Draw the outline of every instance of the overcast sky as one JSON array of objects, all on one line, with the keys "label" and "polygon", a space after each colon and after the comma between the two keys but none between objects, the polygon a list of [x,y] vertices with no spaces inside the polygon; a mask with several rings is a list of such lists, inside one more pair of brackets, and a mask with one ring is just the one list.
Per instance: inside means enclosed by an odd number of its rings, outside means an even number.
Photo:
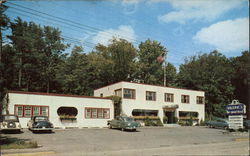
[{"label": "overcast sky", "polygon": [[148,39],[156,40],[166,47],[168,51],[167,60],[177,67],[184,62],[185,56],[191,56],[201,53],[210,52],[215,49],[228,57],[241,55],[241,52],[249,49],[249,5],[247,0],[108,0],[104,1],[100,0],[74,0],[62,1],[58,0],[44,1],[13,1],[9,0],[6,4],[10,7],[6,12],[12,21],[18,16],[27,21],[33,21],[42,25],[48,25],[59,28],[67,42],[73,45],[78,44],[82,44],[86,52],[91,51],[97,43],[101,43],[107,45],[112,36],[123,38],[133,43],[137,48],[139,43]]}]

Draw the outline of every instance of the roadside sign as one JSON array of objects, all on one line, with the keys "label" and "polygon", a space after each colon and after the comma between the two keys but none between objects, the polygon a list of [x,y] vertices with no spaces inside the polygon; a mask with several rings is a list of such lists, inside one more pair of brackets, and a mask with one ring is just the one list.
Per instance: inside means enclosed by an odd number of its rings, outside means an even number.
[{"label": "roadside sign", "polygon": [[229,115],[243,115],[245,112],[245,108],[244,104],[243,104],[239,103],[241,104],[231,104],[226,107],[227,113]]},{"label": "roadside sign", "polygon": [[236,129],[243,128],[243,115],[232,115],[234,116],[229,116],[229,129]]},{"label": "roadside sign", "polygon": [[228,115],[229,125],[229,129],[234,129],[236,130],[240,128],[243,128],[243,116],[246,112],[246,106],[238,101],[239,100],[233,100],[231,104],[227,105],[226,110]]}]

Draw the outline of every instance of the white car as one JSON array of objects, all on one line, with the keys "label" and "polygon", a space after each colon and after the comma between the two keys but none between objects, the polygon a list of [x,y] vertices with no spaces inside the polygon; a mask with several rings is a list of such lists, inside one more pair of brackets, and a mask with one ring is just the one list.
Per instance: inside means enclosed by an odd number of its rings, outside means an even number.
[{"label": "white car", "polygon": [[18,116],[14,115],[2,115],[0,123],[0,127],[2,131],[12,131],[21,132],[21,123],[20,125]]}]

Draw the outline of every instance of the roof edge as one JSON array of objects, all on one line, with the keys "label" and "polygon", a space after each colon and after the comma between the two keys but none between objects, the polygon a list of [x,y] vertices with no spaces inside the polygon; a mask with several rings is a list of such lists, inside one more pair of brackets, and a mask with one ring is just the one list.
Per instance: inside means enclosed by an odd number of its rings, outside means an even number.
[{"label": "roof edge", "polygon": [[89,98],[98,99],[102,99],[111,100],[111,98],[107,97],[103,97],[87,96],[78,95],[62,94],[52,93],[36,92],[20,91],[16,91],[10,90],[12,91],[8,91],[8,93],[23,94],[39,95],[52,96],[56,96],[69,97],[84,98]]},{"label": "roof edge", "polygon": [[124,81],[121,81],[113,83],[109,85],[108,85],[95,89],[94,90],[94,91],[99,89],[114,85],[115,84],[122,83],[122,82],[135,84],[144,85],[153,86],[167,88],[178,89],[192,91],[204,92],[205,94],[205,91],[199,90],[190,89],[182,88],[173,87],[167,86],[167,87],[159,85],[146,84],[142,83],[134,82]]}]

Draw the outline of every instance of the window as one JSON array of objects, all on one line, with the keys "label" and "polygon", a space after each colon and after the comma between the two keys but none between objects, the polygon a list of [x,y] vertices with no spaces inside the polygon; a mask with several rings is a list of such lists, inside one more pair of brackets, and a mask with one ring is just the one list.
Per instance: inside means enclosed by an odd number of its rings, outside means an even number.
[{"label": "window", "polygon": [[48,107],[41,107],[42,111],[41,110],[41,115],[48,116]]},{"label": "window", "polygon": [[91,108],[86,108],[85,111],[85,118],[91,118]]},{"label": "window", "polygon": [[132,114],[134,116],[158,116],[158,110],[153,110],[139,109],[133,109]]},{"label": "window", "polygon": [[23,106],[16,106],[15,109],[16,114],[18,117],[22,117],[23,115]]},{"label": "window", "polygon": [[97,118],[97,109],[92,109],[92,118]]},{"label": "window", "polygon": [[165,102],[174,102],[174,94],[170,93],[165,93]]},{"label": "window", "polygon": [[124,92],[123,97],[127,99],[135,99],[135,90],[133,89],[124,89]]},{"label": "window", "polygon": [[192,117],[196,118],[200,115],[199,114],[198,112],[193,112],[183,111],[179,111],[179,117]]},{"label": "window", "polygon": [[27,117],[31,117],[31,106],[24,106],[24,116]]},{"label": "window", "polygon": [[110,109],[104,108],[85,108],[85,118],[90,119],[109,119],[110,117]]},{"label": "window", "polygon": [[200,96],[197,96],[196,100],[197,104],[204,104],[204,97]]},{"label": "window", "polygon": [[181,102],[184,103],[189,103],[189,95],[181,95]]},{"label": "window", "polygon": [[156,92],[146,91],[146,100],[152,101],[156,101]]},{"label": "window", "polygon": [[24,105],[15,105],[15,115],[17,115],[19,117],[29,117],[33,116],[40,115],[48,116],[49,114],[49,107],[47,106],[40,106]]},{"label": "window", "polygon": [[40,107],[39,106],[35,106],[34,108],[33,106],[33,115],[40,115]]},{"label": "window", "polygon": [[115,95],[121,97],[122,97],[122,89],[119,89],[115,90]]}]

